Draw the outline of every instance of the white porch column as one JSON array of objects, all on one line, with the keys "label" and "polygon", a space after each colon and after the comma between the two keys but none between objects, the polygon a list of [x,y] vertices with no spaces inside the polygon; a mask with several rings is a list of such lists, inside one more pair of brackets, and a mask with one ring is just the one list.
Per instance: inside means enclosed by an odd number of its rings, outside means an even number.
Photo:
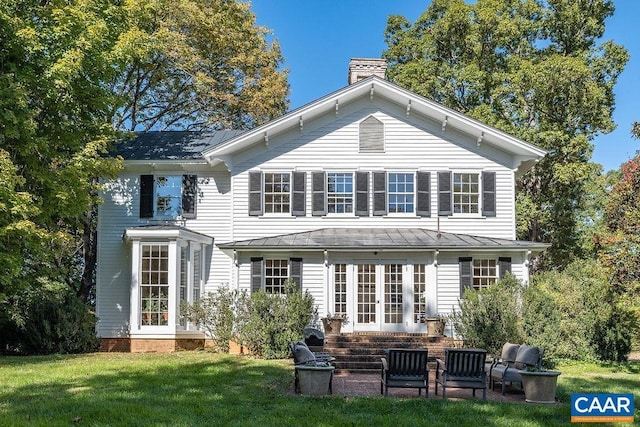
[{"label": "white porch column", "polygon": [[129,327],[130,331],[139,330],[140,328],[140,293],[139,272],[141,263],[140,258],[141,251],[140,244],[140,240],[133,240],[131,249],[132,253],[131,272],[130,297],[130,325]]},{"label": "white porch column", "polygon": [[178,295],[177,290],[179,285],[180,263],[180,257],[178,243],[175,239],[171,241],[169,241],[168,254],[169,259],[168,268],[168,288],[169,314],[168,325],[162,329],[167,332],[175,334],[177,319],[177,311],[175,308],[175,304],[170,304],[178,300]]},{"label": "white porch column", "polygon": [[430,263],[427,263],[426,270],[427,279],[426,294],[426,307],[427,315],[432,315],[438,312],[438,257],[439,251],[435,250],[432,254],[432,259]]}]

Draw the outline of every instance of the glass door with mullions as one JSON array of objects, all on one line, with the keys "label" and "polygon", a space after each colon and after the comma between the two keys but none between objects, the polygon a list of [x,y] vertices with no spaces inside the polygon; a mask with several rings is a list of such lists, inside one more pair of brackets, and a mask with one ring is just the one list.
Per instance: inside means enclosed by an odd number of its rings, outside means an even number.
[{"label": "glass door with mullions", "polygon": [[368,263],[355,265],[356,311],[354,329],[362,331],[391,331],[402,330],[404,318],[403,279],[404,264],[376,264]]}]

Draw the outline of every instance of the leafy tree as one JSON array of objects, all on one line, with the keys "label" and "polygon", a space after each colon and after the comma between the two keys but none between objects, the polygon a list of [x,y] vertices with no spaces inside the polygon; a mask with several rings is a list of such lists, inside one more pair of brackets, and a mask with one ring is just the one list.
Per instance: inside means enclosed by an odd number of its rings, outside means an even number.
[{"label": "leafy tree", "polygon": [[268,45],[266,39],[267,29],[257,26],[249,3],[225,0],[137,0],[124,2],[119,20],[121,32],[113,54],[119,71],[110,86],[122,103],[114,105],[113,120],[116,128],[132,130],[195,129],[229,128],[248,129],[283,114],[288,106],[287,72],[278,70],[283,58],[277,41]]},{"label": "leafy tree", "polygon": [[523,318],[525,334],[528,342],[545,347],[545,353],[549,359],[565,358],[587,360],[592,359],[619,361],[625,361],[631,348],[634,319],[633,314],[626,305],[622,303],[610,285],[608,271],[595,260],[578,260],[568,265],[564,271],[555,271],[541,272],[534,275],[525,295],[523,307]]},{"label": "leafy tree", "polygon": [[37,277],[47,277],[67,284],[82,301],[91,301],[95,283],[96,247],[96,222],[100,185],[98,177],[113,176],[122,165],[119,161],[105,156],[111,142],[123,136],[114,130],[114,122],[122,129],[209,128],[224,126],[250,127],[281,113],[287,108],[286,72],[277,70],[282,59],[277,43],[268,47],[265,38],[268,30],[256,26],[248,4],[235,1],[203,1],[152,0],[114,2],[109,0],[39,1],[34,0],[18,1],[0,2],[0,103],[3,113],[0,117],[0,148],[6,152],[20,182],[16,190],[31,200],[34,208],[33,223],[51,235],[43,240],[46,255],[23,250],[20,277],[35,285]]},{"label": "leafy tree", "polygon": [[114,72],[105,54],[118,37],[108,24],[109,11],[114,8],[106,1],[70,2],[54,1],[44,2],[30,1],[8,1],[0,3],[0,79],[2,110],[0,148],[6,152],[19,178],[16,190],[33,204],[31,220],[41,232],[41,250],[33,250],[33,246],[23,248],[19,274],[22,281],[36,287],[41,277],[65,283],[83,300],[89,299],[89,291],[82,274],[88,252],[83,243],[91,238],[91,227],[87,227],[87,214],[98,200],[99,185],[96,177],[112,175],[118,166],[117,162],[103,157],[109,143],[115,136],[109,123],[108,108],[114,99],[101,83]]},{"label": "leafy tree", "polygon": [[467,4],[462,0],[434,0],[413,25],[402,16],[390,16],[385,34],[388,47],[383,56],[389,61],[388,76],[393,82],[549,150],[547,156],[518,181],[517,217],[519,238],[553,243],[546,255],[545,266],[563,266],[569,260],[581,256],[579,212],[584,206],[584,185],[598,166],[589,163],[592,152],[592,140],[599,133],[611,131],[614,127],[612,112],[614,104],[613,88],[628,58],[626,50],[610,41],[597,43],[604,33],[604,20],[615,12],[613,2],[608,0],[592,0],[577,2],[569,0],[551,0],[543,2],[534,0],[479,0],[474,4]]}]

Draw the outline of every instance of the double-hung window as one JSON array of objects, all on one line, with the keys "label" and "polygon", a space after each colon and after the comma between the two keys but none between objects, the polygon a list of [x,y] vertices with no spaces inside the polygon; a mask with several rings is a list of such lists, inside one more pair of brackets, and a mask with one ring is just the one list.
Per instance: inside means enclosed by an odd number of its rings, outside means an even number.
[{"label": "double-hung window", "polygon": [[498,278],[497,264],[495,259],[477,259],[473,258],[473,288],[477,290],[484,289],[495,283]]},{"label": "double-hung window", "polygon": [[290,173],[264,173],[264,205],[265,213],[290,213],[291,182]]},{"label": "double-hung window", "polygon": [[172,219],[181,218],[195,218],[196,214],[196,195],[197,177],[193,175],[142,175],[140,178],[140,218],[147,218]]},{"label": "double-hung window", "polygon": [[484,289],[494,284],[498,279],[503,277],[512,271],[512,261],[511,257],[486,258],[478,257],[459,257],[460,279],[460,288],[461,296],[467,290],[471,289],[478,290]]},{"label": "double-hung window", "polygon": [[353,173],[327,173],[327,209],[328,213],[353,213]]},{"label": "double-hung window", "polygon": [[479,209],[480,203],[480,193],[479,174],[475,173],[453,173],[453,214],[477,214],[481,211]]},{"label": "double-hung window", "polygon": [[414,208],[415,193],[414,190],[414,173],[388,173],[387,181],[388,213],[414,213]]},{"label": "double-hung window", "polygon": [[289,276],[288,259],[267,259],[265,263],[265,292],[275,294],[285,294],[285,283]]},{"label": "double-hung window", "polygon": [[276,259],[265,259],[261,257],[251,257],[251,292],[257,292],[262,290],[268,293],[277,294],[284,294],[286,290],[286,282],[290,279],[294,281],[296,286],[299,290],[302,285],[302,258]]}]

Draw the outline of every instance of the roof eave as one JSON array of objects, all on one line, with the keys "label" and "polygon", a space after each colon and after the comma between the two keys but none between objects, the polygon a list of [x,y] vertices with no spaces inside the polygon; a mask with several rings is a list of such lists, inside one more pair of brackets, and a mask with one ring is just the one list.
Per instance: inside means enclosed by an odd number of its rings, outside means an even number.
[{"label": "roof eave", "polygon": [[240,135],[214,147],[203,150],[202,155],[209,161],[213,161],[259,142],[268,143],[269,137],[283,132],[298,125],[303,130],[304,121],[335,109],[342,103],[349,102],[354,99],[368,94],[372,97],[381,94],[393,102],[400,104],[411,104],[411,111],[443,122],[443,130],[448,126],[455,127],[468,134],[478,138],[479,143],[484,141],[523,158],[539,159],[548,153],[543,149],[478,121],[400,87],[376,76],[372,76],[361,81],[345,87],[328,95],[288,113],[281,117]]}]

